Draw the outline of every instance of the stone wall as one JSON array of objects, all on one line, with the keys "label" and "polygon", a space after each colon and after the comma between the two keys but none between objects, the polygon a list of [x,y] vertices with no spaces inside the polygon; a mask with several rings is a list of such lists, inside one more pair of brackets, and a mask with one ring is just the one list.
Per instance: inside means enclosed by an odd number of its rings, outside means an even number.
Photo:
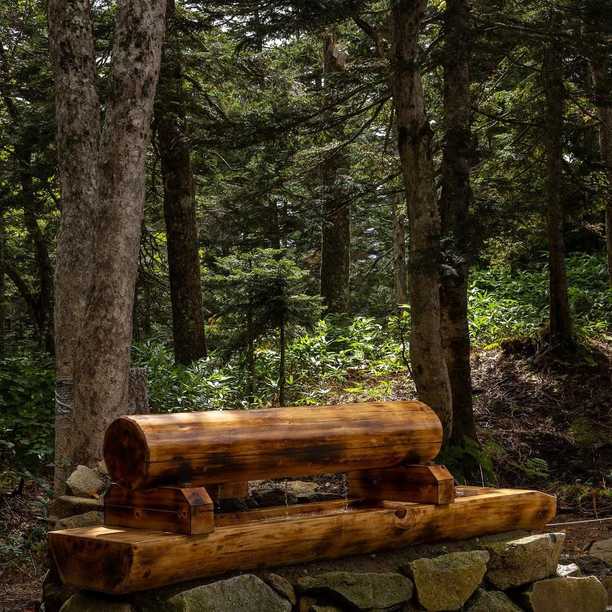
[{"label": "stone wall", "polygon": [[[400,551],[283,568],[267,573],[243,574],[203,584],[190,584],[118,598],[108,598],[92,593],[71,594],[61,608],[62,612],[392,612],[463,610],[471,612],[605,612],[611,579],[610,558],[601,553],[598,557],[587,557],[589,562],[567,563],[562,554],[564,533],[546,533],[533,535],[511,534],[446,545],[410,547]],[[57,599],[45,603],[45,612],[56,612],[60,607]],[[584,576],[580,564],[588,571],[597,570],[598,576]],[[605,553],[611,542],[598,544]]]}]

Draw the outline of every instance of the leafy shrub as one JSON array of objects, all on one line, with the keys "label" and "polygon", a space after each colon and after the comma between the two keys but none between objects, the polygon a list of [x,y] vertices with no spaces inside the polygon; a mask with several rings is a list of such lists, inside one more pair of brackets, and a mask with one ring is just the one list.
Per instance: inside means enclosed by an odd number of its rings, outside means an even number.
[{"label": "leafy shrub", "polygon": [[240,371],[235,363],[229,362],[224,365],[215,364],[214,359],[200,360],[188,366],[174,364],[174,355],[169,347],[158,339],[137,344],[133,349],[132,355],[135,365],[146,367],[148,373],[149,399],[154,412],[171,412],[235,408],[241,406],[241,393],[243,388]]},{"label": "leafy shrub", "polygon": [[51,461],[53,456],[54,373],[50,359],[26,354],[0,359],[0,458],[3,465],[16,465],[23,469],[35,470]]},{"label": "leafy shrub", "polygon": [[[527,270],[513,270],[506,266],[499,266],[473,271],[469,294],[469,311],[470,327],[474,344],[482,346],[497,342],[506,337],[536,334],[548,321],[548,270],[546,264]],[[577,254],[566,258],[570,303],[577,333],[588,336],[609,332],[612,328],[612,293],[607,286],[606,264],[602,257],[584,254]]]}]

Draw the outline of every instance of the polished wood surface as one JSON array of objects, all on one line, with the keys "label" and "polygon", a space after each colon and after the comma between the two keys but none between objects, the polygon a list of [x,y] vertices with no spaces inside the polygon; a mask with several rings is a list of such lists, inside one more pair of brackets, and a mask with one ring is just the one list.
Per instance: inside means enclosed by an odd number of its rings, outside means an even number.
[{"label": "polished wood surface", "polygon": [[455,502],[447,505],[419,504],[389,501],[372,508],[355,502],[334,501],[318,504],[311,514],[307,508],[296,509],[283,508],[250,511],[229,516],[225,525],[219,524],[209,535],[187,536],[154,531],[103,526],[58,531],[49,533],[50,548],[62,578],[66,583],[82,588],[117,594],[154,588],[187,580],[218,575],[231,571],[243,571],[397,548],[413,543],[460,539],[517,529],[541,528],[555,516],[555,497],[533,491],[476,489],[472,491],[459,487]]},{"label": "polished wood surface", "polygon": [[429,407],[417,401],[392,402],[285,408],[245,411],[216,411],[192,413],[128,416],[115,420],[107,430],[104,447],[105,461],[113,481],[130,488],[144,488],[170,484],[197,486],[216,483],[244,482],[251,480],[388,467],[402,463],[420,463],[432,460],[439,452],[442,440],[442,429],[439,419]]},{"label": "polished wood surface", "polygon": [[104,497],[104,524],[108,526],[118,526],[167,531],[190,535],[211,533],[215,526],[213,501],[204,487],[194,488],[166,487],[133,491],[113,484]]},{"label": "polished wood surface", "polygon": [[378,500],[408,501],[412,502],[438,504],[449,504],[455,499],[455,490],[454,479],[450,473],[443,465],[404,465],[384,469],[368,470],[347,473],[347,480],[350,497]]}]

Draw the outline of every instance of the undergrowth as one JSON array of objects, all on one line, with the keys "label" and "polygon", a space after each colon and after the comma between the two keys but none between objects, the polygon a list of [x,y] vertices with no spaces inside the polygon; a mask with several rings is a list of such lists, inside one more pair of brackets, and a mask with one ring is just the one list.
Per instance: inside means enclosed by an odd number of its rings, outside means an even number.
[{"label": "undergrowth", "polygon": [[[412,393],[407,367],[408,356],[409,309],[404,310],[382,321],[359,315],[348,322],[331,318],[318,321],[311,329],[297,328],[287,346],[287,403],[299,405],[391,399]],[[255,350],[256,385],[251,404],[247,403],[246,365],[243,352],[230,350],[221,343],[225,332],[217,322],[208,329],[212,348],[209,358],[185,367],[174,364],[171,347],[165,338],[152,338],[133,347],[133,363],[147,368],[152,409],[161,412],[222,409],[253,408],[276,403],[278,356],[276,336],[273,329],[260,337]],[[39,471],[51,463],[53,448],[53,371],[50,359],[30,354],[0,358],[0,460],[4,466],[16,466],[22,471]],[[496,267],[473,272],[470,291],[470,325],[473,344],[477,347],[495,347],[508,337],[538,335],[546,319],[546,267],[524,270]],[[585,255],[568,257],[567,263],[575,325],[581,339],[595,337],[609,340],[612,327],[612,295],[606,284],[605,262],[602,258]],[[494,481],[494,465],[507,460],[501,448],[476,447],[457,449],[445,459],[461,475],[462,470],[488,482]],[[547,465],[536,460],[515,467],[527,477],[547,477]],[[578,423],[574,426],[578,438],[585,436]],[[398,389],[399,380],[404,386]]]}]

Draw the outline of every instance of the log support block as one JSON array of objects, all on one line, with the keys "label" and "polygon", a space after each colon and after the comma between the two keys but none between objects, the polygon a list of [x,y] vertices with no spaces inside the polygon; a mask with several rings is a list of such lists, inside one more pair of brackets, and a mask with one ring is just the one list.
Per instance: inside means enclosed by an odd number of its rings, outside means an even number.
[{"label": "log support block", "polygon": [[207,534],[214,530],[214,511],[213,502],[205,488],[164,487],[134,491],[113,484],[104,498],[104,525],[157,530],[189,535]]},{"label": "log support block", "polygon": [[403,465],[384,469],[358,471],[347,474],[349,493],[352,498],[362,498],[368,500],[378,500],[399,501],[441,505],[453,502],[455,497],[455,487],[453,477],[445,467],[440,465]]}]

